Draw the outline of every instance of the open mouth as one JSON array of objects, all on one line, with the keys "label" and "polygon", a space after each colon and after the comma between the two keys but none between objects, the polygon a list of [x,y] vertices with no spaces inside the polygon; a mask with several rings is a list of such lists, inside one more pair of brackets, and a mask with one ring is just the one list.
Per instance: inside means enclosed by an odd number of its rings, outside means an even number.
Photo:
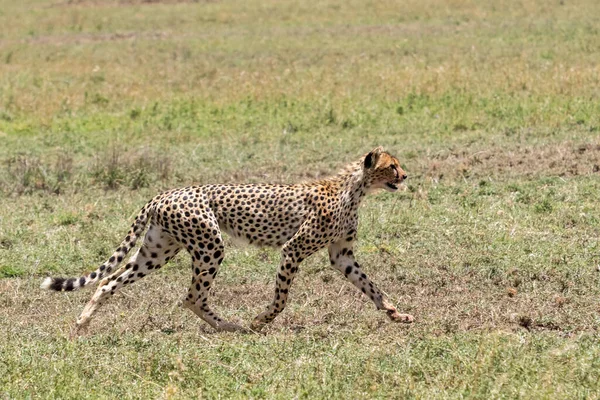
[{"label": "open mouth", "polygon": [[395,185],[390,183],[386,183],[387,186],[393,190],[398,190],[398,186]]}]

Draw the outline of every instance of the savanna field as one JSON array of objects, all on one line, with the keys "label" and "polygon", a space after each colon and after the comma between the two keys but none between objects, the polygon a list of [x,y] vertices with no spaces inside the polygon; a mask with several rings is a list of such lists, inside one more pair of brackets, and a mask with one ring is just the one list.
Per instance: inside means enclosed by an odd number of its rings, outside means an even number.
[{"label": "savanna field", "polygon": [[[273,1],[0,0],[0,398],[169,398],[453,398],[600,399],[600,4],[595,0],[509,0],[307,1],[294,3]],[[288,183],[328,176],[379,144],[398,157],[410,177],[399,193],[378,193],[367,197],[361,208],[356,259],[399,309],[416,317],[414,325],[394,324],[330,265],[325,250],[302,262],[285,311],[260,334],[218,333],[180,305],[190,280],[190,256],[182,253],[166,267],[116,294],[96,315],[87,332],[69,341],[69,331],[94,289],[68,293],[48,293],[38,288],[46,275],[77,276],[95,269],[120,244],[139,209],[158,192],[174,187],[205,183],[266,182]],[[212,304],[224,318],[246,326],[271,301],[279,255],[277,250],[236,246],[227,238],[226,257],[212,291]]]}]

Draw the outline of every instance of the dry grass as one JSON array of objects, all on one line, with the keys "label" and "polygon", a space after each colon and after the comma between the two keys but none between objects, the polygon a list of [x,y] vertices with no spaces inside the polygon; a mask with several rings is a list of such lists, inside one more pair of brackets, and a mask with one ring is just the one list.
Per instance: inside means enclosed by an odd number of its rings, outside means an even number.
[{"label": "dry grass", "polygon": [[[35,111],[36,118],[48,125],[55,114],[67,111],[74,113],[102,107],[114,112],[127,105],[151,106],[154,100],[176,98],[183,94],[221,104],[245,100],[266,101],[284,98],[307,102],[326,92],[331,103],[353,102],[361,96],[365,105],[374,99],[392,101],[412,93],[435,97],[470,95],[466,99],[493,101],[494,96],[507,95],[541,108],[532,118],[558,120],[542,108],[557,110],[559,105],[547,101],[549,96],[584,101],[597,94],[598,68],[594,55],[595,3],[555,5],[532,1],[526,7],[511,1],[491,5],[472,2],[440,6],[434,1],[415,4],[394,3],[346,4],[331,1],[309,6],[248,2],[241,5],[232,2],[200,4],[188,3],[176,5],[151,3],[139,7],[117,2],[69,3],[60,7],[48,8],[41,4],[20,21],[12,21],[1,45],[7,55],[2,70],[3,101],[10,112],[22,117]],[[28,6],[12,6],[6,13],[17,12]],[[98,105],[95,95],[106,100]],[[365,11],[356,15],[356,7]],[[562,46],[555,46],[557,36]]]}]

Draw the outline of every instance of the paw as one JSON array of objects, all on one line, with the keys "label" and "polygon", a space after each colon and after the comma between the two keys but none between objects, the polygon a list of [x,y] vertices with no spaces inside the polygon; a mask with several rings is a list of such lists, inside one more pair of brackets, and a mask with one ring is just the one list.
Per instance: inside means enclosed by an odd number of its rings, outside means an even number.
[{"label": "paw", "polygon": [[414,318],[412,315],[408,314],[402,314],[397,312],[399,311],[395,310],[388,310],[387,313],[388,317],[394,322],[410,323],[414,322]]}]

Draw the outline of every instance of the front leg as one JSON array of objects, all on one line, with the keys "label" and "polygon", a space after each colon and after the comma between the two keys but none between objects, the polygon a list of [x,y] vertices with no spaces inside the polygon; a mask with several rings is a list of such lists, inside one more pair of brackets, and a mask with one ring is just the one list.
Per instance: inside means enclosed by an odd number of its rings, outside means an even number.
[{"label": "front leg", "polygon": [[282,312],[286,305],[290,288],[298,269],[299,264],[306,258],[325,246],[326,245],[314,241],[312,233],[314,230],[311,219],[302,225],[299,230],[282,248],[282,255],[276,279],[274,298],[265,311],[258,315],[252,322],[250,329],[259,332],[264,326],[272,321]]},{"label": "front leg", "polygon": [[415,320],[412,315],[399,313],[395,307],[388,301],[375,284],[372,283],[365,273],[361,270],[360,266],[355,260],[353,252],[353,240],[343,239],[329,246],[329,255],[332,266],[344,274],[346,278],[371,299],[379,310],[385,310],[388,316],[392,321],[397,322],[411,323]]},{"label": "front leg", "polygon": [[273,300],[267,307],[267,309],[257,316],[252,323],[250,329],[257,332],[261,331],[264,326],[272,321],[282,312],[286,305],[288,297],[289,290],[296,274],[298,270],[299,261],[294,257],[293,253],[284,250],[277,274],[275,286],[275,292]]}]

